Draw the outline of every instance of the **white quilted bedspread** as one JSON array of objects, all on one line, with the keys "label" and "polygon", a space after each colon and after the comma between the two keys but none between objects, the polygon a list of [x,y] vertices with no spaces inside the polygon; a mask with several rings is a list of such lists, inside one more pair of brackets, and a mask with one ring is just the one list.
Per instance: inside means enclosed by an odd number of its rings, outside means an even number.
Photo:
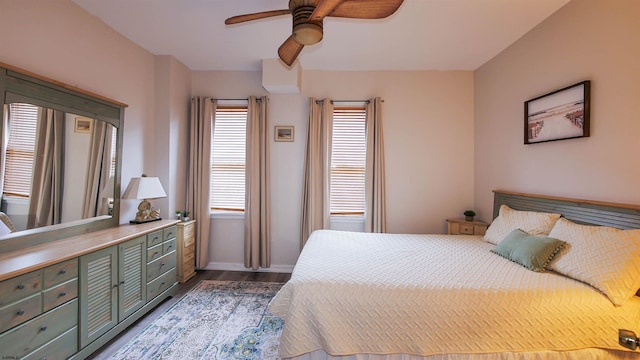
[{"label": "white quilted bedspread", "polygon": [[279,349],[281,357],[291,357],[322,349],[330,355],[345,355],[358,353],[427,355],[453,353],[459,354],[530,351],[545,349],[561,351],[588,348],[623,349],[618,343],[618,329],[640,330],[640,299],[635,297],[623,306],[617,308],[603,295],[587,285],[551,272],[535,273],[490,252],[494,246],[475,236],[387,234],[369,234],[321,230],[313,233],[302,251],[291,278],[271,302],[269,310],[285,321]]}]

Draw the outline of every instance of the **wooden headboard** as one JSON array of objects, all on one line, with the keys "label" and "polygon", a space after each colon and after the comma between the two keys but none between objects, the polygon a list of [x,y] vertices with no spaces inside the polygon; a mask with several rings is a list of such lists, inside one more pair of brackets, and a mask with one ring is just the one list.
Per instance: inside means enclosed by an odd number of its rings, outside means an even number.
[{"label": "wooden headboard", "polygon": [[497,217],[500,206],[504,204],[516,210],[560,213],[567,219],[577,223],[585,224],[609,226],[621,229],[633,229],[640,228],[640,205],[634,205],[613,203],[549,196],[528,194],[499,190],[494,190],[494,198],[493,219]]}]

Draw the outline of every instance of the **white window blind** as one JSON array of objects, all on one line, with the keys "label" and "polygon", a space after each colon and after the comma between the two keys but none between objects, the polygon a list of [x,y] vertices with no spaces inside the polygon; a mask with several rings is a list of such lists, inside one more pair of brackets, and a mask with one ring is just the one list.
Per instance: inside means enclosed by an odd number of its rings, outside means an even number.
[{"label": "white window blind", "polygon": [[114,177],[115,175],[116,157],[117,137],[117,133],[118,129],[114,127],[112,127],[112,133],[110,157],[111,157],[110,172],[110,177]]},{"label": "white window blind", "polygon": [[330,212],[334,215],[359,215],[364,214],[365,184],[366,147],[365,124],[366,108],[341,108],[335,107],[333,114],[333,122],[330,195]]},{"label": "white window blind", "polygon": [[9,105],[9,137],[6,152],[6,156],[4,180],[4,194],[10,196],[29,197],[31,189],[33,162],[35,147],[36,128],[38,115],[38,107],[30,104],[14,103]]},{"label": "white window blind", "polygon": [[245,203],[245,172],[247,106],[243,107],[219,107],[216,111],[211,151],[212,157],[210,203],[212,210],[244,211]]}]

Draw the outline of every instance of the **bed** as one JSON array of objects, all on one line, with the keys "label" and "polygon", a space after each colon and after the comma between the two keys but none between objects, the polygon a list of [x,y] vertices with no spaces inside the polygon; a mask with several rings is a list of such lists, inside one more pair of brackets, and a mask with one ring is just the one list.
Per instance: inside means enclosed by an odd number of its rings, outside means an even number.
[{"label": "bed", "polygon": [[[638,359],[640,353],[619,345],[619,330],[640,331],[640,297],[634,295],[640,286],[640,229],[640,207],[625,205],[495,191],[494,219],[485,236],[400,234],[371,234],[324,230],[314,231],[303,249],[290,279],[270,303],[268,310],[285,321],[279,349],[281,358],[308,359],[593,359]],[[537,249],[531,256],[531,244],[545,249]],[[527,244],[526,254],[522,257],[522,244]]]}]

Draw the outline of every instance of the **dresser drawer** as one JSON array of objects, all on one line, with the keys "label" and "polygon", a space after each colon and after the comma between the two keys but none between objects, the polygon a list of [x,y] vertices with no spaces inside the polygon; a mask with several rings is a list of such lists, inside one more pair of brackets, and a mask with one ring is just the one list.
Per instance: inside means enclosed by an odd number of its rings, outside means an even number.
[{"label": "dresser drawer", "polygon": [[151,281],[160,275],[172,268],[176,267],[176,255],[175,251],[164,255],[158,259],[151,262],[147,265],[147,282]]},{"label": "dresser drawer", "polygon": [[160,294],[171,286],[176,282],[176,269],[175,268],[147,284],[147,301],[151,300]]},{"label": "dresser drawer", "polygon": [[78,274],[78,261],[76,257],[74,259],[50,266],[44,269],[44,274],[43,285],[45,289],[72,279],[77,278]]},{"label": "dresser drawer", "polygon": [[159,231],[154,232],[147,235],[147,247],[150,248],[156,245],[157,245],[161,244],[164,240],[163,235],[163,230],[159,230]]},{"label": "dresser drawer", "polygon": [[41,288],[41,284],[42,272],[39,270],[0,282],[0,308],[16,301],[27,297],[33,294],[40,292]]},{"label": "dresser drawer", "polygon": [[41,295],[38,293],[27,298],[15,303],[5,306],[7,307],[0,308],[0,333],[24,322],[40,314],[41,304]]},{"label": "dresser drawer", "polygon": [[188,267],[194,268],[195,264],[195,260],[194,262],[195,257],[195,253],[192,248],[191,250],[184,254],[183,259],[183,265],[185,269],[185,270],[190,268]]},{"label": "dresser drawer", "polygon": [[194,231],[195,229],[192,223],[191,225],[184,226],[183,229],[183,247],[187,247],[193,244],[195,239],[195,235]]},{"label": "dresser drawer", "polygon": [[165,228],[164,231],[164,241],[166,241],[172,239],[176,237],[176,226],[170,226],[172,227]]},{"label": "dresser drawer", "polygon": [[43,291],[43,311],[47,311],[68,301],[77,297],[78,287],[78,283],[77,279],[75,279],[59,285],[53,288]]},{"label": "dresser drawer", "polygon": [[77,300],[73,300],[49,312],[39,316],[13,329],[8,331],[0,336],[0,342],[3,346],[2,353],[21,358],[44,345],[73,327],[76,326],[78,318],[78,304]]},{"label": "dresser drawer", "polygon": [[67,359],[72,355],[77,352],[77,343],[78,331],[77,327],[73,327],[73,328],[64,333],[35,351],[21,359],[24,360],[62,360]]},{"label": "dresser drawer", "polygon": [[473,235],[474,233],[474,226],[469,224],[460,224],[459,227],[459,233],[462,234],[469,235]]},{"label": "dresser drawer", "polygon": [[147,250],[147,260],[146,258],[147,263],[149,263],[160,258],[163,254],[163,247],[162,243],[152,247]]},{"label": "dresser drawer", "polygon": [[173,239],[169,240],[164,243],[163,244],[163,254],[167,254],[171,252],[176,250],[176,240],[174,237]]}]

